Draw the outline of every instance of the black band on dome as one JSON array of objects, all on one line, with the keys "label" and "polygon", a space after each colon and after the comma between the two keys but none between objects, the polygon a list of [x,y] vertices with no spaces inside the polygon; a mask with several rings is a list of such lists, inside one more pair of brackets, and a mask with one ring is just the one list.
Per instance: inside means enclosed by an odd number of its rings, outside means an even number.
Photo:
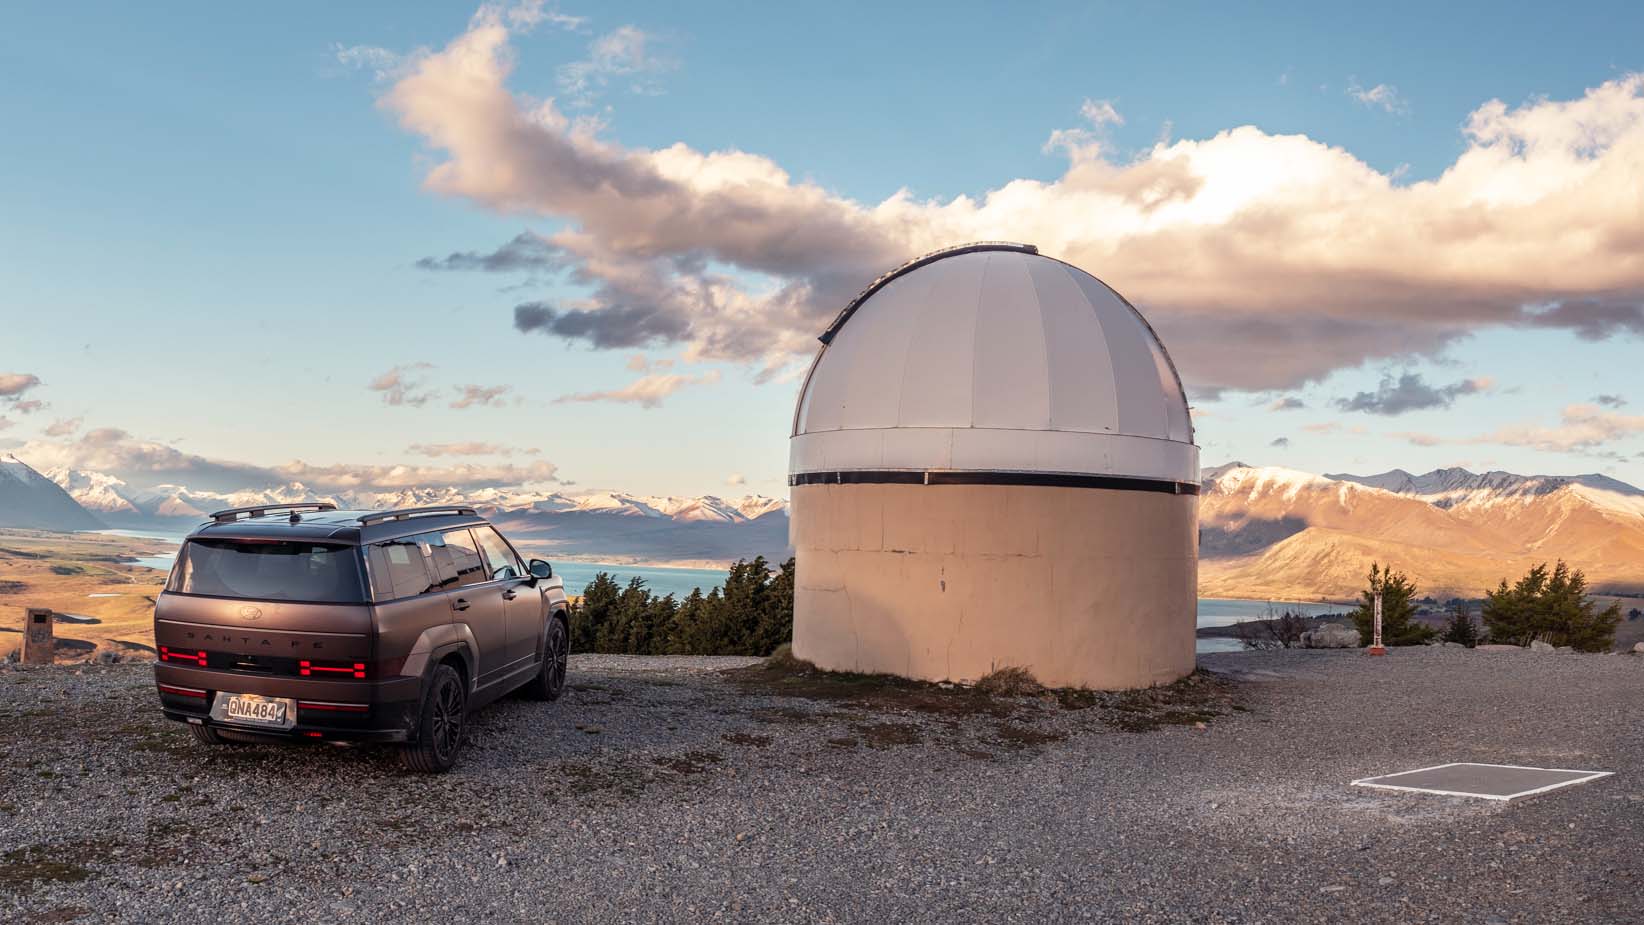
[{"label": "black band on dome", "polygon": [[1199,483],[1136,477],[1012,471],[894,470],[841,470],[797,473],[789,475],[788,486],[837,484],[987,485],[1086,488],[1127,491],[1141,491],[1181,495],[1199,495]]}]

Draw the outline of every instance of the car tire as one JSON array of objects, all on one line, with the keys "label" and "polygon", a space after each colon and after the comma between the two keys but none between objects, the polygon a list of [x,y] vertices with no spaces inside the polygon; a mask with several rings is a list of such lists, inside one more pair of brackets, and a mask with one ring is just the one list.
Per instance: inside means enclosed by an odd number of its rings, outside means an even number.
[{"label": "car tire", "polygon": [[455,765],[462,746],[466,726],[467,694],[460,674],[449,665],[443,664],[436,667],[430,679],[418,718],[415,741],[403,746],[401,754],[404,765],[414,771],[425,773],[445,773]]},{"label": "car tire", "polygon": [[190,723],[189,728],[195,740],[202,744],[214,746],[231,745],[240,743],[226,737],[215,728],[201,724]]},{"label": "car tire", "polygon": [[569,637],[565,621],[556,614],[549,619],[544,647],[544,656],[539,671],[525,687],[525,694],[535,700],[550,701],[558,699],[563,693],[566,680],[569,649]]}]

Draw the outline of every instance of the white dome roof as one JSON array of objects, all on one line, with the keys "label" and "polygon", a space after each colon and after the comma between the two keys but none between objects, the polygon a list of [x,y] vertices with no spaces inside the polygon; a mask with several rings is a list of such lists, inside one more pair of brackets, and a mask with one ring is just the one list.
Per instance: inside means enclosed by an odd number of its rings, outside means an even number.
[{"label": "white dome roof", "polygon": [[827,473],[882,471],[1000,472],[1111,476],[1197,484],[1198,455],[1185,397],[1173,364],[1149,325],[1129,303],[1095,277],[1024,245],[982,244],[952,248],[915,261],[879,279],[843,311],[827,332],[798,400],[790,448],[790,472],[795,481],[828,481]]}]

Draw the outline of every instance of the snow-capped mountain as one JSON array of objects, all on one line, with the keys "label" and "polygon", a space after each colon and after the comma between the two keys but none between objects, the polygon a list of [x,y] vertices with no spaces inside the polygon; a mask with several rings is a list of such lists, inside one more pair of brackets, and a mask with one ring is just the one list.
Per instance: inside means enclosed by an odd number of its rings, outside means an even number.
[{"label": "snow-capped mountain", "polygon": [[65,531],[99,529],[104,525],[57,483],[36,471],[12,454],[0,454],[0,526]]},{"label": "snow-capped mountain", "polygon": [[1621,590],[1644,589],[1644,491],[1605,476],[1552,477],[1447,469],[1416,475],[1399,470],[1368,476],[1337,474],[1322,476],[1274,467],[1253,467],[1238,463],[1206,470],[1200,497],[1201,595],[1350,597],[1360,585],[1371,561],[1392,562],[1434,595],[1476,596],[1502,579],[1515,577],[1537,562],[1562,558],[1585,571],[1595,586]]},{"label": "snow-capped mountain", "polygon": [[547,554],[617,561],[716,563],[757,555],[784,559],[787,546],[787,501],[760,496],[732,500],[715,497],[644,496],[615,491],[543,492],[512,488],[465,490],[453,488],[419,488],[388,491],[354,490],[337,493],[318,492],[298,482],[227,492],[198,491],[182,485],[160,485],[138,490],[115,476],[96,472],[62,469],[51,471],[53,491],[62,490],[115,526],[175,532],[188,529],[217,510],[266,504],[329,500],[341,509],[385,509],[457,504],[474,506],[504,526],[510,536]]}]

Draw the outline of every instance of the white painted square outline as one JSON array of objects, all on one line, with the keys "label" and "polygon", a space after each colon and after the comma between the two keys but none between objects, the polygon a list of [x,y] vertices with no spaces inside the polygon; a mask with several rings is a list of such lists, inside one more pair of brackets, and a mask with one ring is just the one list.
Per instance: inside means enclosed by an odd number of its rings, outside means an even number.
[{"label": "white painted square outline", "polygon": [[[1349,785],[1369,788],[1483,799],[1503,802],[1584,783],[1607,776],[1612,776],[1615,772],[1493,764],[1478,762],[1452,762],[1428,767],[1377,775],[1352,781]],[[1583,776],[1515,793],[1502,795],[1395,785],[1371,782],[1381,778],[1400,776],[1458,766],[1470,766],[1576,774]]]}]

